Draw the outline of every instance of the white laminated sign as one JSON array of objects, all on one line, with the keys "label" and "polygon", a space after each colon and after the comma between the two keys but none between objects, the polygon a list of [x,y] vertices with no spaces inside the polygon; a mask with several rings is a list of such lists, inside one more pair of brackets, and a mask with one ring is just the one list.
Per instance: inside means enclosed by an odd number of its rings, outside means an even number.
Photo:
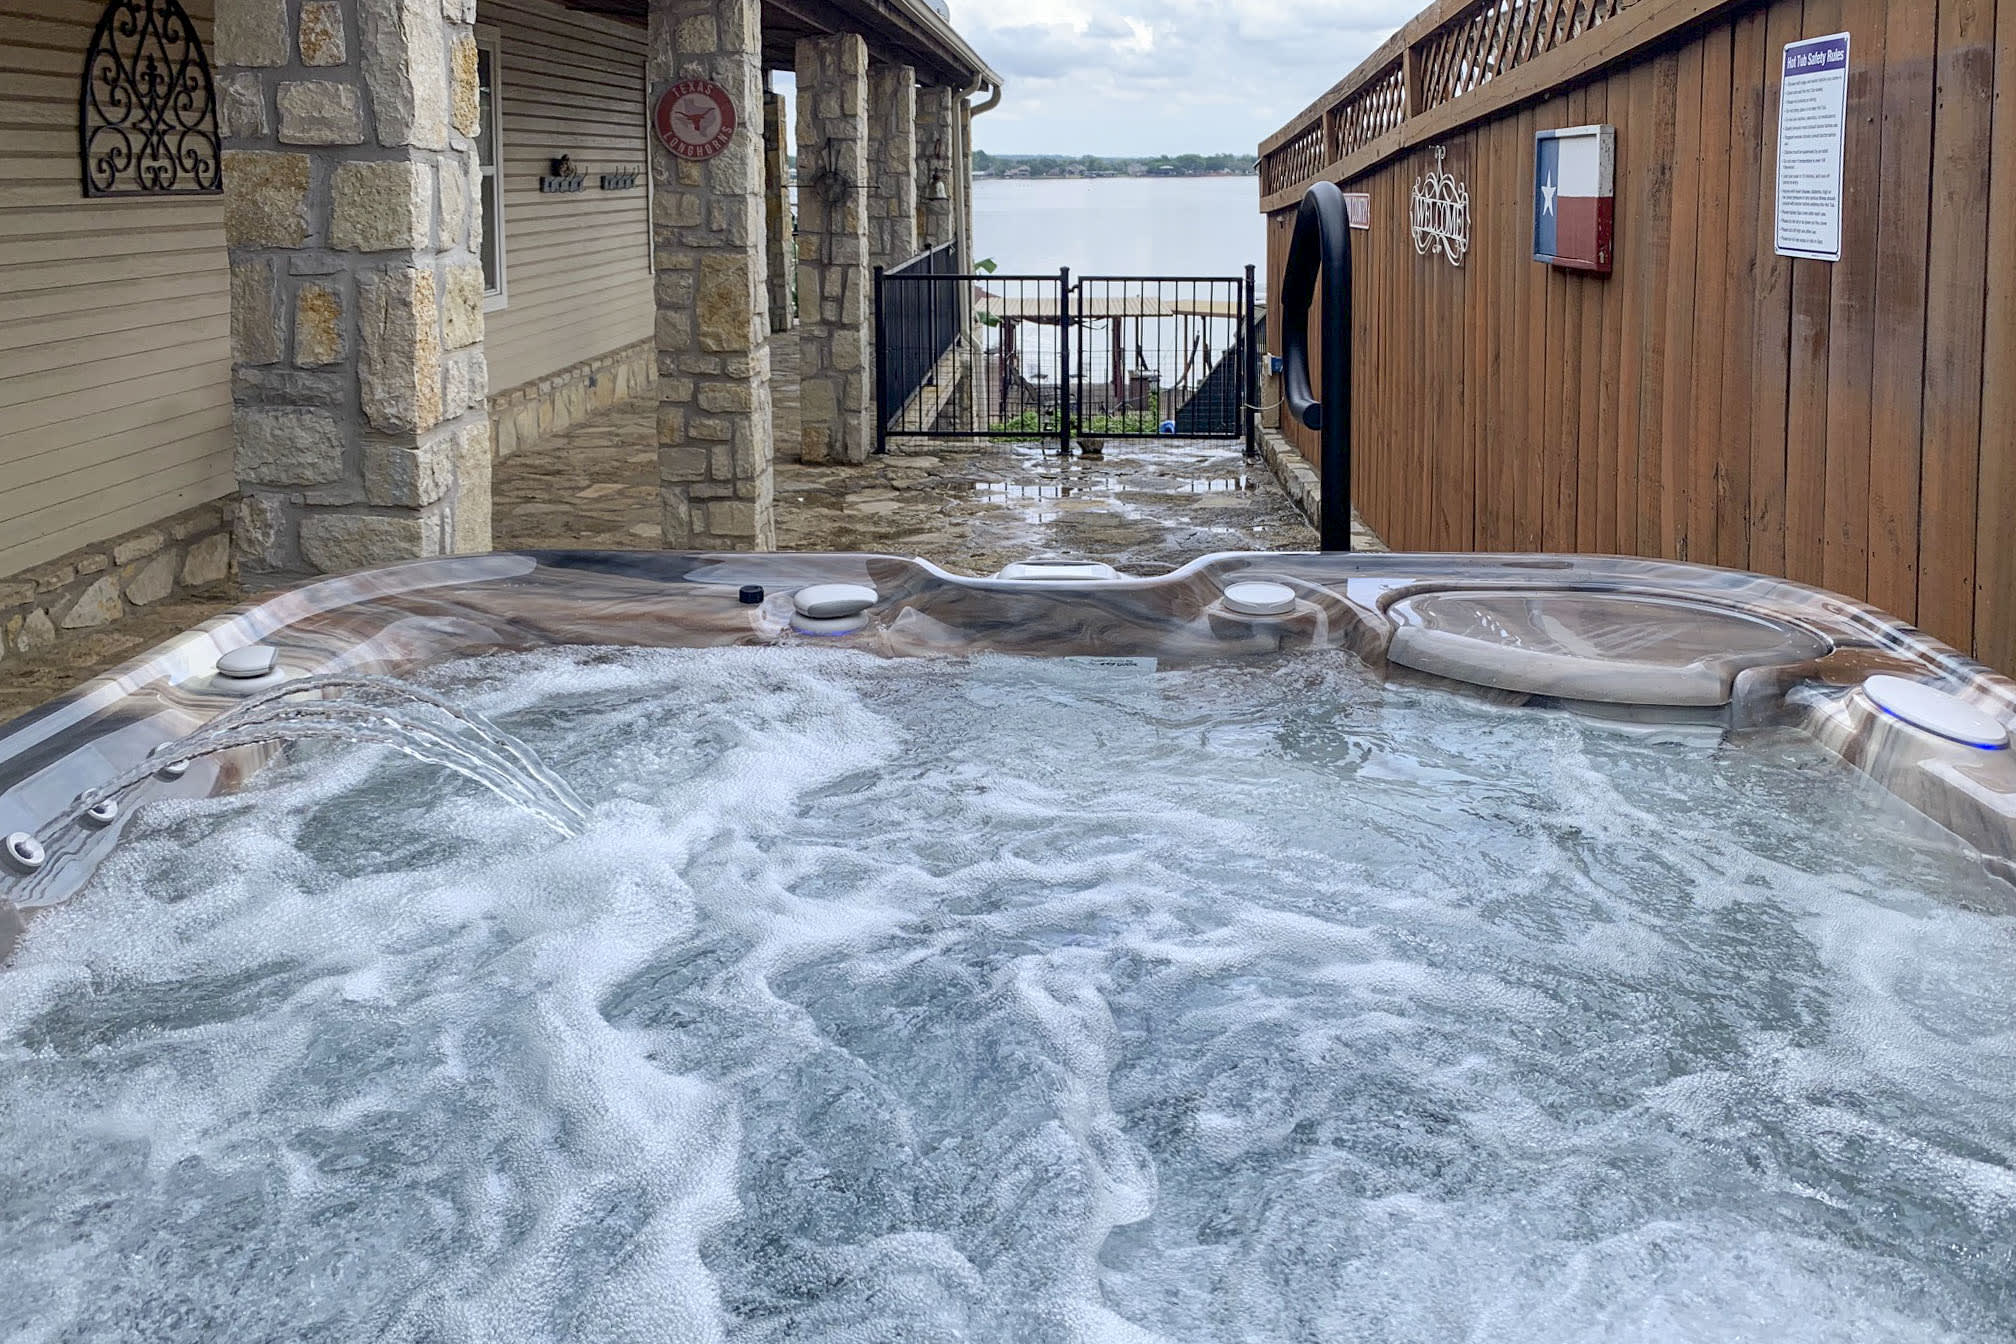
[{"label": "white laminated sign", "polygon": [[1784,49],[1778,144],[1775,248],[1780,255],[1834,262],[1840,259],[1842,228],[1843,168],[1846,129],[1850,34],[1840,33],[1788,44]]}]

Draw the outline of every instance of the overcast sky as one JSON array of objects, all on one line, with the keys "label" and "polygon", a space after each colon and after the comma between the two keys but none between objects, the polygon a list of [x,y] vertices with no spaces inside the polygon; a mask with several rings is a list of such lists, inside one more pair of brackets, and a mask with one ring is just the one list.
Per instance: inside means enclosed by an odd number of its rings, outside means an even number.
[{"label": "overcast sky", "polygon": [[975,147],[993,153],[1057,153],[1115,155],[1246,152],[1345,74],[1419,8],[1419,0],[981,0],[951,0],[953,23],[1007,82],[1003,104],[975,122]]}]

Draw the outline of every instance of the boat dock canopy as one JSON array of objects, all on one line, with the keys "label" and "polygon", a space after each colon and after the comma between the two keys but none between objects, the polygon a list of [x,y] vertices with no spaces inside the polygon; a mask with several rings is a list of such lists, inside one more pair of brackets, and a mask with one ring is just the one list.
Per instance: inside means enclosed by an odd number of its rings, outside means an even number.
[{"label": "boat dock canopy", "polygon": [[[1073,299],[1071,309],[1074,319],[1145,318],[1180,316],[1195,316],[1234,319],[1240,316],[1241,303],[1235,299],[1169,298],[1139,294],[1085,297]],[[1058,300],[1054,294],[1010,298],[996,295],[982,288],[975,291],[975,305],[991,316],[1005,320],[1058,321]]]}]

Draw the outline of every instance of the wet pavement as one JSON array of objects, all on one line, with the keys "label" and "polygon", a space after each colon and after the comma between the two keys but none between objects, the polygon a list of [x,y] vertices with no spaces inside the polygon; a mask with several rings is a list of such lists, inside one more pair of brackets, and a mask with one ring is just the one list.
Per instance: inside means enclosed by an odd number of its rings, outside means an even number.
[{"label": "wet pavement", "polygon": [[1230,550],[1312,549],[1315,535],[1261,463],[1246,461],[1237,443],[1154,439],[1108,442],[1100,456],[1061,456],[1034,443],[997,443],[975,449],[892,455],[864,466],[835,471],[791,466],[780,472],[777,486],[780,548],[795,549],[878,550],[920,556],[957,572],[988,575],[1009,562],[1041,556],[1105,561],[1130,574],[1163,573],[1201,555]]},{"label": "wet pavement", "polygon": [[[1317,538],[1261,462],[1247,462],[1237,442],[1161,439],[1106,441],[1102,455],[1061,455],[1035,442],[960,445],[909,441],[859,467],[779,462],[774,480],[779,549],[873,551],[921,556],[957,572],[987,574],[1014,560],[1044,555],[1101,560],[1140,575],[1164,572],[1200,555],[1227,550],[1312,549]],[[658,536],[654,401],[640,398],[500,464],[493,489],[495,539],[499,548],[653,546]]]},{"label": "wet pavement", "polygon": [[[1245,460],[1238,443],[1162,438],[1106,441],[1103,454],[1062,456],[1037,442],[943,444],[911,440],[861,466],[809,466],[789,460],[777,464],[775,486],[778,545],[781,550],[869,551],[923,557],[955,572],[986,575],[1015,560],[1049,556],[1103,560],[1126,572],[1151,576],[1217,550],[1314,550],[1317,538],[1262,462]],[[493,537],[498,549],[554,548],[651,549],[660,544],[654,398],[639,397],[499,462],[493,484]],[[0,723],[226,609],[224,600],[169,602],[0,669]],[[779,406],[780,443],[795,441],[795,409]],[[1360,534],[1360,548],[1383,549],[1369,533]]]},{"label": "wet pavement", "polygon": [[[1141,575],[1164,572],[1200,555],[1222,550],[1314,548],[1316,537],[1262,461],[1247,462],[1238,443],[1175,439],[1107,440],[1102,455],[1060,457],[1047,443],[898,440],[889,453],[857,467],[798,463],[797,341],[788,332],[772,339],[777,545],[782,550],[870,551],[920,556],[956,572],[988,574],[1015,560],[1047,555],[1097,559]],[[651,548],[660,540],[654,399],[635,399],[499,463],[493,485],[493,534],[499,549],[552,547]]]}]

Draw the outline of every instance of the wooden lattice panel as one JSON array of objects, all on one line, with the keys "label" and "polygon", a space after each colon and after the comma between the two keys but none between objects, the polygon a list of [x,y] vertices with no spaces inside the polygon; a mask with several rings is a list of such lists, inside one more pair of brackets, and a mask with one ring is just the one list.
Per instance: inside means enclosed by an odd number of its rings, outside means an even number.
[{"label": "wooden lattice panel", "polygon": [[1324,165],[1323,122],[1318,120],[1266,155],[1264,192],[1270,192],[1287,188],[1315,177]]},{"label": "wooden lattice panel", "polygon": [[1408,112],[1403,64],[1398,60],[1329,112],[1329,144],[1332,160],[1363,148],[1381,135],[1400,126]]},{"label": "wooden lattice panel", "polygon": [[1484,0],[1443,26],[1416,47],[1418,107],[1425,110],[1456,98],[1558,46],[1616,15],[1621,0]]}]

